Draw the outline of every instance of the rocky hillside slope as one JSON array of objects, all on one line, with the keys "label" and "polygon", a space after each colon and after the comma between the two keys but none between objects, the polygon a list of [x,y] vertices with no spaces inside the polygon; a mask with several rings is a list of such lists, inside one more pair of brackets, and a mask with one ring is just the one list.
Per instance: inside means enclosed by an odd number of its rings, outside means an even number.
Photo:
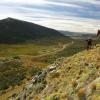
[{"label": "rocky hillside slope", "polygon": [[26,86],[21,93],[12,95],[13,96],[9,98],[15,100],[100,100],[100,45],[96,45],[94,48],[88,51],[86,50],[77,54],[74,55],[68,58],[63,58],[59,59],[53,64],[49,66],[48,65],[48,69],[44,70],[37,75],[32,78]]}]

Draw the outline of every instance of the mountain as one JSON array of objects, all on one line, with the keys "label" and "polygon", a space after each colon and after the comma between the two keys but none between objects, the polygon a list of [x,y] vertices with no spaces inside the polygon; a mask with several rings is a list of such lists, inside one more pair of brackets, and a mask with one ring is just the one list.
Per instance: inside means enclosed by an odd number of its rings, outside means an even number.
[{"label": "mountain", "polygon": [[74,36],[80,36],[81,34],[75,32],[65,31],[60,30],[59,32],[65,35],[66,36],[71,36],[69,37]]},{"label": "mountain", "polygon": [[64,35],[57,31],[53,29],[52,29],[42,26],[32,23],[24,21],[18,20],[19,19],[9,18],[5,18],[7,19],[0,20],[0,43],[17,43],[31,41],[39,39],[43,39],[48,38],[48,39],[50,38],[65,37]]},{"label": "mountain", "polygon": [[65,35],[66,36],[68,36],[74,39],[89,39],[87,38],[97,39],[97,38],[96,34],[87,33],[77,32],[64,31],[58,31],[61,33]]}]

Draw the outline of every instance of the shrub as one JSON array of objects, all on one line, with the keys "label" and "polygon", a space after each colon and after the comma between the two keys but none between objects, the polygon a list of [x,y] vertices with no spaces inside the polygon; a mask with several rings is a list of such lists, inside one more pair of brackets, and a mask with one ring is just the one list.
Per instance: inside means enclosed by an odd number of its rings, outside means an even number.
[{"label": "shrub", "polygon": [[36,93],[39,93],[45,88],[45,84],[39,83],[40,84],[36,84],[34,88],[34,89]]},{"label": "shrub", "polygon": [[72,82],[71,83],[73,87],[76,87],[78,83],[77,84],[76,80],[72,80]]},{"label": "shrub", "polygon": [[25,77],[25,68],[22,67],[24,66],[22,66],[20,61],[16,60],[10,60],[12,61],[7,61],[1,64],[0,65],[0,90],[4,90],[8,88],[10,87],[8,86],[14,86],[19,84]]},{"label": "shrub", "polygon": [[100,68],[98,64],[96,67],[96,69],[99,69]]},{"label": "shrub", "polygon": [[91,86],[92,94],[96,89],[96,84],[92,83],[94,84],[91,84]]},{"label": "shrub", "polygon": [[60,100],[60,96],[56,94],[55,94],[49,99],[52,100]]},{"label": "shrub", "polygon": [[40,100],[39,96],[34,96],[34,100]]},{"label": "shrub", "polygon": [[57,78],[61,75],[57,72],[54,72],[50,74],[50,77],[53,78]]},{"label": "shrub", "polygon": [[30,75],[33,76],[41,72],[43,70],[41,68],[37,67],[32,67],[29,72]]},{"label": "shrub", "polygon": [[79,74],[80,75],[84,72],[82,71],[84,70],[80,69]]},{"label": "shrub", "polygon": [[100,100],[100,96],[99,95],[93,94],[90,99],[91,100]]},{"label": "shrub", "polygon": [[86,92],[85,94],[86,90],[85,88],[81,88],[80,90],[79,88],[78,94],[79,100],[86,100]]},{"label": "shrub", "polygon": [[17,56],[12,57],[15,59],[21,59],[19,58],[21,57]]},{"label": "shrub", "polygon": [[66,93],[62,93],[61,97],[62,99],[66,99],[68,94]]}]

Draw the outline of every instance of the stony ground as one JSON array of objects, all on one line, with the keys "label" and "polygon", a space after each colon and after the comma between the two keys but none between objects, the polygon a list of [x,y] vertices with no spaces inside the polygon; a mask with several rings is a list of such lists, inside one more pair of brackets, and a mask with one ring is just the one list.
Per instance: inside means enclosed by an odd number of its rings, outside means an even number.
[{"label": "stony ground", "polygon": [[48,69],[46,69],[36,75],[30,80],[19,94],[13,94],[11,98],[10,96],[8,99],[13,100],[100,100],[100,45],[96,45],[93,49],[87,51],[87,50],[84,51],[67,58],[63,58],[57,59],[53,65],[48,66]]}]

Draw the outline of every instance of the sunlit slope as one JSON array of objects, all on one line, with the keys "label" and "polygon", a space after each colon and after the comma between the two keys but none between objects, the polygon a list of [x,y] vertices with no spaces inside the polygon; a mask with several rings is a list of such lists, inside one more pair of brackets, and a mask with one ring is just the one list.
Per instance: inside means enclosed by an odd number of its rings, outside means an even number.
[{"label": "sunlit slope", "polygon": [[[29,79],[25,86],[24,86],[22,91],[19,92],[15,92],[7,97],[11,100],[15,99],[14,100],[36,100],[99,100],[100,98],[100,45],[96,45],[95,47],[90,50],[85,50],[66,58],[62,57],[57,59],[55,62],[44,69],[43,70],[37,69],[40,70],[38,73],[34,73],[33,75],[34,70],[30,72],[33,72],[31,73],[33,77]],[[22,69],[21,69],[22,71],[24,70]]]},{"label": "sunlit slope", "polygon": [[98,45],[91,50],[87,51],[86,50],[77,54],[76,54],[73,56],[68,58],[64,58],[64,60],[60,61],[58,61],[59,65],[59,67],[52,71],[48,74],[46,79],[47,83],[47,85],[45,89],[43,90],[41,94],[44,95],[41,97],[47,100],[66,100],[66,97],[69,100],[69,99],[74,100],[99,100],[100,98],[100,64],[100,45]]}]

